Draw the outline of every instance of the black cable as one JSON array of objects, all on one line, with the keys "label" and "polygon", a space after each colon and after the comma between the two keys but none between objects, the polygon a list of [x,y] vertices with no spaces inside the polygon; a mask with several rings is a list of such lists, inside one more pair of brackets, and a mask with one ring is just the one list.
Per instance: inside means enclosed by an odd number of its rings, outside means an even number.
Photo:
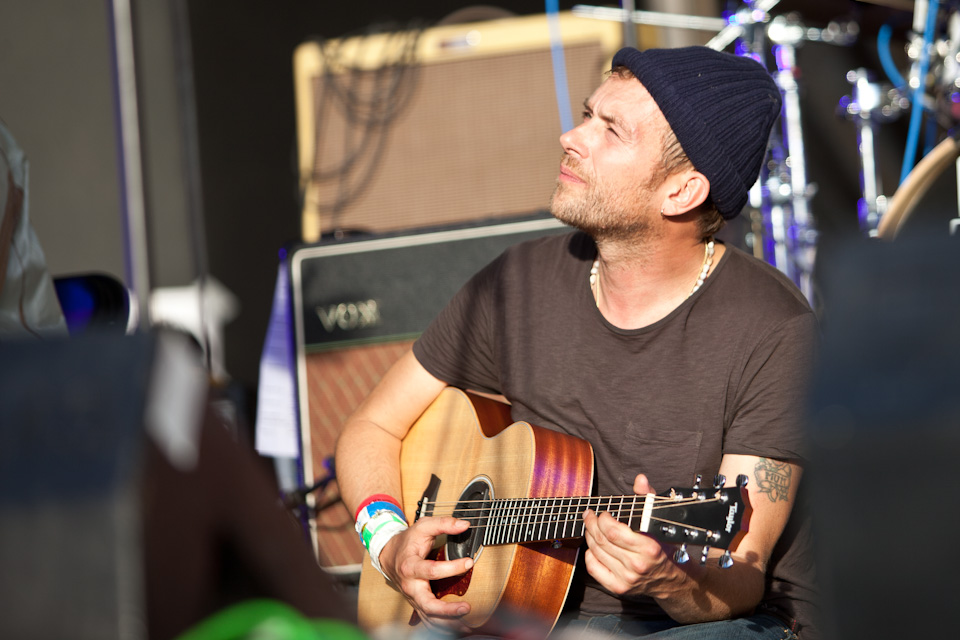
[{"label": "black cable", "polygon": [[[362,195],[379,169],[390,128],[414,96],[418,75],[417,46],[425,27],[421,24],[410,24],[406,30],[373,28],[365,36],[387,33],[382,46],[384,64],[375,69],[361,69],[360,62],[371,39],[361,36],[354,60],[346,60],[342,51],[347,38],[319,42],[323,72],[315,92],[315,150],[310,182],[314,184],[329,183],[334,189],[333,197],[316,203],[317,211],[333,214],[335,229],[343,212]],[[321,168],[321,159],[325,157],[324,132],[331,108],[336,109],[346,125],[343,131],[343,153],[336,167]]]}]

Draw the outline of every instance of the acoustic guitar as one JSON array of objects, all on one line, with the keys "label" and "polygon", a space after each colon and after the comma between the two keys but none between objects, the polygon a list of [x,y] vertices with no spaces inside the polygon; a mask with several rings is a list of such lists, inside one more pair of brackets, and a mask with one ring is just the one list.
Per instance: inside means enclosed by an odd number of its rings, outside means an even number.
[{"label": "acoustic guitar", "polygon": [[[585,440],[522,422],[512,422],[508,405],[453,388],[446,388],[405,435],[401,449],[402,502],[407,518],[453,515],[472,523],[465,533],[438,539],[431,556],[438,560],[474,557],[474,567],[462,576],[432,582],[433,591],[442,599],[468,601],[472,610],[462,620],[470,628],[487,635],[515,635],[518,625],[548,633],[558,618],[571,583],[584,526],[581,516],[586,508],[609,513],[633,529],[678,546],[673,558],[680,563],[689,559],[687,544],[702,547],[701,561],[706,561],[708,547],[725,549],[720,566],[731,564],[729,550],[743,527],[746,477],[739,476],[736,487],[721,488],[725,481],[718,477],[713,488],[694,488],[661,494],[591,497],[594,452]],[[403,594],[373,568],[365,553],[359,588],[358,620],[363,628],[371,631],[390,624],[411,631],[423,623]]]}]

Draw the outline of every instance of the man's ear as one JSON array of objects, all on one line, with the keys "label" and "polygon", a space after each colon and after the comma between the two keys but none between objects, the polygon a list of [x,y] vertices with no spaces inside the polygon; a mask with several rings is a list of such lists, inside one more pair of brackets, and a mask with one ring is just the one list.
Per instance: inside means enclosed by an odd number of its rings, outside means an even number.
[{"label": "man's ear", "polygon": [[669,189],[662,210],[663,216],[672,216],[681,215],[695,209],[706,201],[710,192],[710,184],[708,179],[701,173],[692,169],[668,178]]}]

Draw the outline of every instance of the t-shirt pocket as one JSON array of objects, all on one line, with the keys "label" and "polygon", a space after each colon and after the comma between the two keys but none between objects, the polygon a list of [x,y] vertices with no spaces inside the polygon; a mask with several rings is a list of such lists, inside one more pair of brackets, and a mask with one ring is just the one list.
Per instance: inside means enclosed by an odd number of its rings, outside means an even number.
[{"label": "t-shirt pocket", "polygon": [[620,454],[620,479],[627,491],[631,490],[636,474],[645,473],[651,485],[658,492],[664,492],[672,488],[688,488],[694,484],[704,432],[644,427],[627,433]]}]

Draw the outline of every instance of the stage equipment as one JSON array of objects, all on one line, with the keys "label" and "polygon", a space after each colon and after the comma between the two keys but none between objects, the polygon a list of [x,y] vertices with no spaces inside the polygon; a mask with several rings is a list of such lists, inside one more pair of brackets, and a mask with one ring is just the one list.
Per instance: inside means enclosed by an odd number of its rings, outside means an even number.
[{"label": "stage equipment", "polygon": [[[508,246],[524,240],[570,230],[552,218],[539,215],[533,218],[498,220],[479,225],[423,230],[414,233],[370,236],[299,248],[289,257],[294,319],[303,485],[308,486],[325,478],[342,424],[386,372],[469,277]],[[312,516],[307,523],[320,564],[330,572],[358,576],[364,551],[354,530],[354,517],[340,501],[336,482],[307,497]]]},{"label": "stage equipment", "polygon": [[[953,136],[944,139],[930,152],[920,160],[894,194],[886,211],[876,228],[876,236],[886,240],[892,240],[898,237],[926,197],[941,180],[952,178],[946,187],[956,189],[956,162],[960,155],[960,142]],[[948,229],[952,236],[960,226],[960,218],[954,216],[949,222]],[[951,210],[956,208],[955,202]]]},{"label": "stage equipment", "polygon": [[[321,234],[345,229],[380,232],[521,215],[547,206],[556,181],[561,150],[558,139],[562,132],[551,57],[551,39],[546,16],[539,15],[451,25],[302,44],[295,52],[294,61],[303,240],[316,243]],[[622,39],[618,24],[559,14],[569,96],[563,96],[575,114],[600,81]]]},{"label": "stage equipment", "polygon": [[[898,236],[924,196],[952,165],[960,175],[960,164],[954,164],[960,154],[952,132],[960,121],[960,17],[956,4],[931,0],[917,0],[913,2],[875,2],[893,7],[913,10],[913,21],[906,50],[912,64],[906,74],[901,74],[890,52],[892,25],[882,25],[877,38],[877,51],[888,82],[877,81],[868,69],[859,69],[848,72],[848,78],[854,86],[853,94],[842,99],[840,105],[843,112],[857,124],[861,172],[862,199],[859,204],[860,228],[865,235],[890,240]],[[890,199],[882,193],[873,142],[876,126],[896,119],[909,110],[910,118],[899,185]],[[944,220],[928,220],[953,234],[960,225],[960,216],[954,215],[943,225]],[[960,190],[951,206],[955,215],[960,209]]]},{"label": "stage equipment", "polygon": [[751,237],[754,254],[775,266],[794,281],[810,302],[814,304],[816,296],[813,277],[818,236],[809,203],[817,188],[807,180],[805,147],[801,122],[800,87],[798,81],[797,50],[806,41],[817,41],[846,47],[855,41],[858,31],[855,23],[832,22],[825,28],[812,28],[803,23],[798,13],[771,17],[766,13],[777,1],[768,0],[764,2],[745,2],[739,11],[730,16],[732,26],[718,34],[718,40],[724,33],[737,32],[735,50],[738,54],[752,57],[775,69],[773,76],[781,91],[783,102],[780,125],[773,128],[768,159],[750,193],[750,205],[753,209],[753,232]]}]

